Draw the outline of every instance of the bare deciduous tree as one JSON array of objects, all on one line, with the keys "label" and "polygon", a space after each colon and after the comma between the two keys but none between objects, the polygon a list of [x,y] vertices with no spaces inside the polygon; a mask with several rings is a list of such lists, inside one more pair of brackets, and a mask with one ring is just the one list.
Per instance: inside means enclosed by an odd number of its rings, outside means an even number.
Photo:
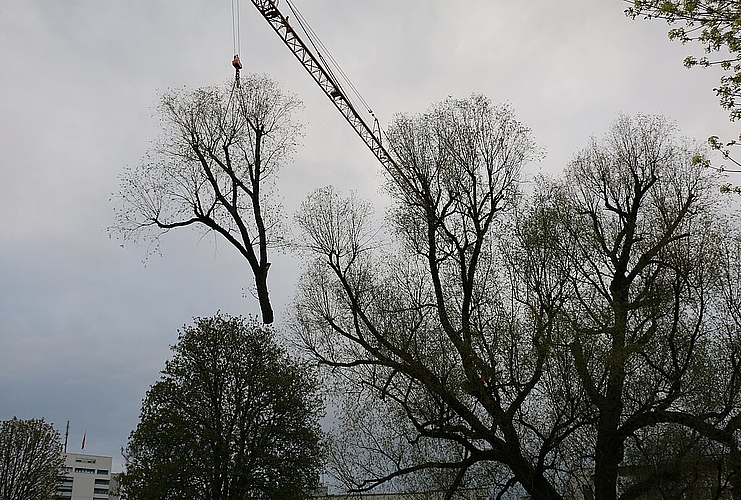
[{"label": "bare deciduous tree", "polygon": [[[508,108],[493,108],[485,98],[477,97],[462,101],[448,100],[419,117],[399,117],[389,129],[389,145],[400,167],[388,177],[388,188],[395,204],[387,218],[393,243],[379,250],[366,206],[327,189],[315,192],[304,204],[297,220],[306,233],[304,246],[313,257],[298,289],[296,323],[308,351],[343,377],[339,383],[354,414],[347,419],[345,442],[356,445],[354,468],[338,466],[336,472],[359,491],[407,476],[437,470],[449,489],[448,498],[478,471],[491,474],[504,488],[518,483],[535,499],[561,499],[586,471],[595,478],[595,498],[636,498],[641,488],[619,488],[620,467],[627,465],[625,452],[654,426],[676,426],[736,460],[735,432],[741,420],[739,332],[732,308],[739,286],[728,284],[726,276],[735,276],[729,234],[705,170],[693,163],[695,147],[677,137],[675,128],[662,117],[619,117],[603,141],[594,140],[575,156],[561,180],[540,180],[526,203],[517,203],[518,169],[537,154],[527,129],[514,120]],[[372,433],[374,420],[387,432]],[[498,477],[504,467],[509,470],[509,480]]]},{"label": "bare deciduous tree", "polygon": [[274,316],[268,291],[269,248],[282,244],[282,217],[279,205],[270,196],[276,174],[291,158],[301,137],[301,126],[294,121],[294,113],[302,106],[298,98],[280,90],[276,83],[264,76],[252,76],[243,80],[241,84],[185,91],[173,90],[162,97],[159,107],[164,133],[140,165],[122,173],[114,231],[129,239],[145,238],[155,241],[172,229],[191,226],[219,234],[246,259],[251,269],[264,323],[273,323]]},{"label": "bare deciduous tree", "polygon": [[[729,386],[708,367],[724,347],[717,335],[717,325],[709,315],[720,297],[722,269],[719,265],[724,228],[718,221],[707,170],[693,165],[694,150],[677,138],[673,125],[661,117],[620,117],[602,142],[594,141],[576,155],[565,175],[564,232],[578,244],[570,257],[573,264],[570,299],[564,313],[570,325],[569,352],[580,383],[596,413],[594,450],[595,496],[604,500],[618,497],[616,486],[627,440],[646,427],[662,423],[677,423],[698,428],[717,428],[740,409],[737,403],[738,387]],[[719,389],[709,397],[709,388]]]},{"label": "bare deciduous tree", "polygon": [[366,489],[408,473],[434,469],[450,471],[449,499],[476,463],[505,462],[526,487],[544,498],[557,498],[557,492],[543,474],[549,465],[537,463],[524,448],[517,417],[542,374],[546,350],[527,344],[533,333],[511,322],[512,308],[497,246],[495,234],[506,209],[515,205],[520,168],[538,154],[528,130],[516,121],[510,108],[492,106],[485,97],[475,96],[466,100],[448,100],[419,117],[398,117],[388,130],[389,144],[399,166],[388,178],[388,188],[396,204],[389,218],[400,245],[393,254],[375,255],[366,235],[371,234],[366,208],[345,200],[332,190],[317,191],[304,205],[297,220],[306,232],[307,247],[317,257],[300,286],[298,321],[307,348],[322,362],[343,371],[361,397],[382,397],[404,415],[407,425],[397,427],[398,441],[427,451],[416,453],[377,445],[374,452],[391,467],[359,470],[362,477],[355,478],[355,489]]}]

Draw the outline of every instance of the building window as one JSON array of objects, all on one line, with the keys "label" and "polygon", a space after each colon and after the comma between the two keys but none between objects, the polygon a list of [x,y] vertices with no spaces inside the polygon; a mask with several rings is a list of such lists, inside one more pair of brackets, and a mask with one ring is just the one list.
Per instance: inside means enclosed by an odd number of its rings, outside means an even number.
[{"label": "building window", "polygon": [[57,492],[70,492],[74,489],[73,488],[72,486],[62,485],[57,487]]},{"label": "building window", "polygon": [[93,493],[97,495],[99,494],[106,495],[108,494],[108,490],[106,489],[98,488],[94,488],[94,489]]},{"label": "building window", "polygon": [[95,469],[83,468],[75,468],[74,471],[76,473],[86,473],[93,474],[95,473]]},{"label": "building window", "polygon": [[64,476],[60,478],[60,481],[63,483],[71,483],[74,481],[74,477]]},{"label": "building window", "polygon": [[108,475],[109,473],[109,471],[108,470],[98,469],[97,472],[98,475]]},{"label": "building window", "polygon": [[95,479],[94,483],[97,485],[109,485],[110,483],[110,481],[106,479]]}]

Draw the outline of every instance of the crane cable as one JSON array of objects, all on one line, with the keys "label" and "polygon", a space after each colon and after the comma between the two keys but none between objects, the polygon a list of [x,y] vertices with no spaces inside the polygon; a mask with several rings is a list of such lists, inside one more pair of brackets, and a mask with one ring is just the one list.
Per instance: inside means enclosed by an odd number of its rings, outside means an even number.
[{"label": "crane cable", "polygon": [[240,87],[240,71],[242,68],[242,64],[240,60],[239,55],[241,48],[240,12],[239,11],[239,0],[232,0],[231,3],[232,21],[233,43],[233,47],[234,57],[232,61],[232,65],[235,69],[235,86]]},{"label": "crane cable", "polygon": [[[306,34],[312,46],[316,51],[318,56],[325,64],[327,71],[333,78],[335,84],[343,90],[338,78],[334,74],[332,68],[336,69],[342,79],[345,81],[352,92],[366,109],[371,113],[373,113],[368,104],[334,58],[305,18],[292,3],[293,2],[286,2],[298,21],[302,29]],[[323,54],[327,55],[329,63],[325,59]]]},{"label": "crane cable", "polygon": [[233,47],[234,57],[232,61],[232,65],[235,69],[235,78],[232,85],[227,105],[227,116],[231,110],[233,105],[243,112],[246,117],[245,104],[243,101],[241,91],[238,91],[237,102],[235,100],[235,89],[241,89],[240,72],[242,65],[239,56],[241,48],[240,18],[239,5],[239,0],[231,0],[232,25],[233,43]]},{"label": "crane cable", "polygon": [[[332,68],[335,68],[339,75],[351,91],[370,115],[374,118],[375,124],[377,126],[378,121],[372,109],[349,78],[311,27],[303,16],[293,4],[293,2],[285,1],[288,5],[318,56],[324,64],[327,71],[330,75],[337,86],[343,93],[347,94],[342,87],[339,80],[334,74]],[[326,54],[329,61],[328,63],[322,54]]]},{"label": "crane cable", "polygon": [[240,32],[239,0],[232,0],[231,3],[232,23],[233,41],[233,51],[236,57],[239,55],[241,47]]},{"label": "crane cable", "polygon": [[[240,72],[242,65],[239,56],[241,52],[241,40],[240,17],[239,0],[231,0],[233,41],[234,57],[232,64],[235,69],[235,79],[232,85],[227,106],[227,116],[232,109],[233,105],[235,112],[241,112],[241,115],[250,127],[256,129],[255,125],[252,121],[248,112],[244,94],[241,87]],[[237,94],[235,100],[235,89]],[[278,0],[275,0],[276,5]]]}]

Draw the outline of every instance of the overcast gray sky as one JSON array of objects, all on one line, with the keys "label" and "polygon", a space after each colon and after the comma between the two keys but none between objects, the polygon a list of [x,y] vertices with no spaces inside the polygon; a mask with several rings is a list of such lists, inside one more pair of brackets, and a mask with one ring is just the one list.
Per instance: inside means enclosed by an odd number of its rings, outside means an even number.
[{"label": "overcast gray sky", "polygon": [[[159,131],[152,109],[159,92],[171,87],[216,85],[232,78],[232,21],[230,0],[89,0],[0,0],[0,419],[45,417],[63,434],[66,420],[71,420],[69,451],[79,451],[83,431],[87,430],[86,452],[113,456],[118,471],[123,463],[118,452],[137,423],[141,399],[168,357],[177,329],[195,317],[222,311],[234,314],[258,313],[257,301],[243,291],[252,285],[247,267],[227,245],[191,232],[173,233],[162,242],[162,255],[143,261],[147,248],[110,240],[105,230],[113,221],[110,199],[123,167],[137,164]],[[601,136],[620,113],[663,114],[676,120],[683,134],[704,141],[710,134],[735,134],[712,91],[719,76],[714,70],[684,70],[681,59],[698,49],[668,41],[663,21],[631,21],[622,14],[626,5],[618,0],[516,0],[444,1],[294,0],[296,4],[385,125],[398,112],[418,113],[444,98],[483,93],[496,102],[510,102],[520,120],[531,127],[548,156],[526,172],[557,174],[591,135]],[[328,184],[379,201],[379,164],[248,1],[241,2],[241,53],[246,72],[266,73],[303,99],[306,136],[293,164],[284,170],[278,186],[289,214],[309,191]],[[290,300],[300,265],[290,256],[275,256],[270,283],[279,325]]]}]

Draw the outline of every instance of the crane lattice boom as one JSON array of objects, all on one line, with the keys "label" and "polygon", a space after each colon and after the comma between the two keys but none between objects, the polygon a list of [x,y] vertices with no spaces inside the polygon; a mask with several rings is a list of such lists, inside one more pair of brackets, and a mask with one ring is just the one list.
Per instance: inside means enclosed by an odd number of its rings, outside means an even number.
[{"label": "crane lattice boom", "polygon": [[312,52],[290,25],[287,17],[282,14],[275,3],[271,0],[251,0],[257,9],[299,61],[351,126],[361,138],[387,171],[391,172],[398,171],[396,163],[382,144],[380,128],[375,132],[360,115],[328,70]]}]

